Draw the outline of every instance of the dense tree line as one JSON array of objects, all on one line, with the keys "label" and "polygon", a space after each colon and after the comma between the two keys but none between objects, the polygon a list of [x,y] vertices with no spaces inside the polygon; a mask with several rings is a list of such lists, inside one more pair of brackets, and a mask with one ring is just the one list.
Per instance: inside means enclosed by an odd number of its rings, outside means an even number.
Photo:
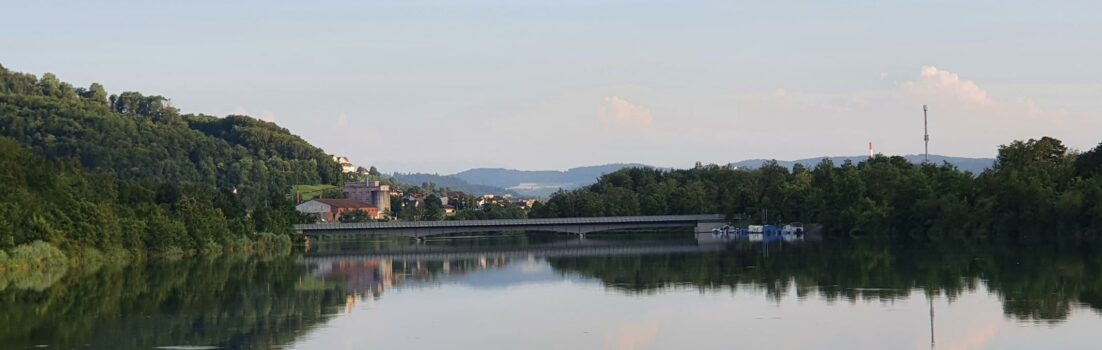
[{"label": "dense tree line", "polygon": [[627,169],[602,176],[596,184],[574,191],[558,193],[530,213],[534,217],[561,217],[723,213],[733,218],[746,217],[750,222],[783,223],[794,221],[822,224],[827,233],[842,236],[929,240],[956,239],[974,240],[995,238],[1028,239],[1095,237],[1102,235],[1102,145],[1082,154],[1071,152],[1058,140],[1046,137],[1037,140],[1019,141],[1001,146],[994,167],[978,175],[960,171],[951,165],[913,164],[901,157],[878,156],[874,159],[856,164],[833,164],[827,159],[811,169],[797,165],[792,171],[771,161],[758,169],[733,169],[712,165],[683,170],[666,170],[642,168]]},{"label": "dense tree line", "polygon": [[338,184],[342,177],[339,166],[330,156],[277,125],[244,116],[220,118],[203,115],[181,115],[165,97],[129,92],[109,96],[102,85],[94,83],[87,88],[76,88],[47,73],[41,77],[0,68],[0,247],[5,249],[41,239],[68,251],[87,249],[167,252],[215,250],[258,239],[257,231],[289,237],[292,223],[301,219],[291,206],[290,187],[297,184]]},{"label": "dense tree line", "polygon": [[121,179],[195,183],[226,189],[237,189],[247,206],[263,205],[271,192],[288,192],[291,184],[337,184],[341,179],[340,167],[326,153],[274,124],[243,116],[220,118],[202,115],[181,115],[163,96],[145,96],[134,91],[108,96],[101,85],[93,84],[88,88],[74,88],[48,73],[38,80],[34,75],[13,72],[0,66],[0,136],[9,137],[49,159],[77,159],[85,168],[117,175]]},{"label": "dense tree line", "polygon": [[271,205],[249,209],[239,197],[231,191],[200,184],[121,180],[115,175],[86,171],[76,161],[46,160],[6,138],[0,138],[0,203],[0,248],[8,248],[36,241],[46,241],[67,251],[80,251],[92,248],[101,251],[124,249],[137,252],[180,253],[190,251],[219,251],[225,248],[246,247],[256,240],[271,238],[255,233],[262,232],[290,237],[291,224],[300,218],[284,194],[272,192],[267,200]]}]

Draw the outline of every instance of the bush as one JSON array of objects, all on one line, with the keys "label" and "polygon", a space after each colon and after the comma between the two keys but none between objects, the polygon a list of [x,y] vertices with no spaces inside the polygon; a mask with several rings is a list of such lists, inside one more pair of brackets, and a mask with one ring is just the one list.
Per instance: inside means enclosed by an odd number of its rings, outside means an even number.
[{"label": "bush", "polygon": [[161,258],[168,260],[177,260],[185,256],[186,252],[182,249],[176,246],[172,246],[159,251],[154,256]]},{"label": "bush", "polygon": [[256,234],[249,250],[261,253],[276,253],[289,252],[292,246],[291,238],[287,235],[282,235],[266,232],[262,232],[257,234]]},{"label": "bush", "polygon": [[7,264],[10,269],[44,269],[60,267],[65,267],[68,262],[66,255],[58,248],[48,243],[41,241],[35,241],[29,244],[17,246],[10,251]]}]

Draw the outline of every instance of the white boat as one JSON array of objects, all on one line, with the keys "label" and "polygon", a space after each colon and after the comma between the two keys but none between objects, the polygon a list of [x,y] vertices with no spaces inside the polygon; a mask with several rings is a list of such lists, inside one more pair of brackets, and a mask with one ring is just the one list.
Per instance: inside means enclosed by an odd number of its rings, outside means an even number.
[{"label": "white boat", "polygon": [[799,222],[794,222],[784,226],[782,230],[782,234],[790,234],[795,235],[802,236],[805,232],[803,225]]}]

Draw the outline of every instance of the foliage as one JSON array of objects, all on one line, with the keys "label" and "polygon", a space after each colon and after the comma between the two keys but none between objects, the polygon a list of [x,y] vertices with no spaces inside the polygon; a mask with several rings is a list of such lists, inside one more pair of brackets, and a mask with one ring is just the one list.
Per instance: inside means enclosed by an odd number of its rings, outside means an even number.
[{"label": "foliage", "polygon": [[104,90],[100,84],[93,84],[87,89],[75,89],[48,73],[40,80],[29,74],[12,72],[0,66],[0,136],[9,137],[49,159],[76,159],[86,168],[128,180],[194,183],[230,190],[237,190],[248,207],[263,206],[268,194],[274,192],[286,193],[293,184],[337,184],[340,180],[340,167],[327,154],[275,124],[243,116],[220,118],[202,115],[182,115],[162,96],[143,96],[136,92],[124,92],[103,101]]},{"label": "foliage", "polygon": [[[239,246],[257,231],[286,236],[292,235],[291,225],[303,219],[293,208],[289,190],[293,184],[336,184],[341,180],[340,169],[330,156],[275,124],[241,116],[218,118],[202,115],[181,115],[165,97],[129,92],[108,96],[102,85],[93,83],[87,88],[75,88],[46,73],[39,79],[30,74],[12,72],[0,66],[0,249],[10,249],[36,241],[44,241],[68,253],[105,251],[115,257],[120,250],[175,255],[195,253],[215,254]],[[95,253],[82,258],[100,259]]]},{"label": "foliage", "polygon": [[337,186],[326,184],[321,184],[319,185],[296,185],[292,186],[292,191],[299,201],[308,201],[317,198],[343,198],[343,188]]},{"label": "foliage", "polygon": [[447,218],[453,220],[485,220],[508,219],[522,219],[527,218],[527,211],[510,202],[504,202],[502,203],[494,203],[488,204],[480,208],[466,209],[458,210],[454,216]]},{"label": "foliage", "polygon": [[292,247],[292,243],[290,237],[287,235],[279,235],[266,232],[262,232],[257,234],[248,246],[248,249],[253,252],[273,254],[277,254],[281,253],[285,255],[289,253]]},{"label": "foliage", "polygon": [[10,254],[0,254],[0,270],[46,270],[63,268],[68,264],[66,255],[58,248],[48,243],[41,241],[35,241],[30,243],[17,246],[10,250]]},{"label": "foliage", "polygon": [[38,241],[48,242],[69,252],[90,248],[106,251],[125,249],[135,251],[170,252],[179,251],[216,253],[239,237],[246,237],[256,230],[291,235],[290,225],[296,216],[288,199],[281,195],[271,196],[268,200],[274,207],[260,207],[247,214],[244,203],[231,192],[197,184],[153,183],[120,180],[113,176],[88,173],[75,163],[43,160],[9,139],[0,139],[0,185],[0,198],[5,199],[0,211],[0,248],[10,248]]},{"label": "foliage", "polygon": [[920,240],[974,240],[997,239],[1024,240],[1102,237],[1102,173],[1098,172],[1099,147],[1080,156],[1068,150],[1058,139],[1045,138],[1016,142],[1000,147],[995,167],[978,175],[960,171],[951,165],[913,164],[901,157],[878,156],[866,163],[836,165],[826,159],[811,170],[797,165],[792,171],[772,161],[755,170],[733,169],[712,165],[683,170],[631,168],[602,176],[596,184],[574,191],[557,193],[547,202],[532,209],[531,217],[560,217],[724,213],[733,218],[746,218],[753,222],[777,224],[795,221],[821,223],[828,233],[836,236]]},{"label": "foliage", "polygon": [[366,212],[362,210],[356,210],[346,213],[340,217],[340,222],[345,223],[350,223],[367,222],[372,220],[371,216]]}]

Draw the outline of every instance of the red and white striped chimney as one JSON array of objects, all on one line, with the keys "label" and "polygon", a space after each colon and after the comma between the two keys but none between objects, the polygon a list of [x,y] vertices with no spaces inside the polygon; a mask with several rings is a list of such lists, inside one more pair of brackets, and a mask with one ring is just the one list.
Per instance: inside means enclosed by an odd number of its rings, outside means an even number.
[{"label": "red and white striped chimney", "polygon": [[872,142],[869,142],[869,160],[873,160],[874,159],[874,155],[873,144]]}]

